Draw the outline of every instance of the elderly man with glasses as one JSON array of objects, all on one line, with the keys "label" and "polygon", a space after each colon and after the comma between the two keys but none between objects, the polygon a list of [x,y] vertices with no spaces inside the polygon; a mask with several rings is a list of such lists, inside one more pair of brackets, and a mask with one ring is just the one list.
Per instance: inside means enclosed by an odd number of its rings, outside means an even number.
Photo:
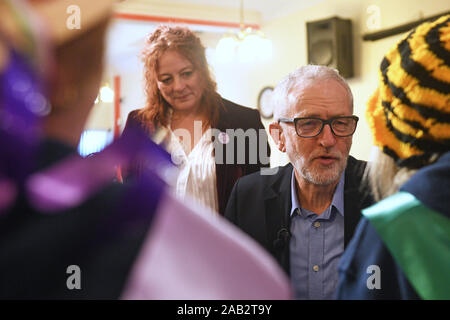
[{"label": "elderly man with glasses", "polygon": [[274,91],[274,120],[269,127],[270,133],[279,150],[287,153],[290,163],[284,167],[274,168],[273,175],[256,173],[239,179],[235,185],[228,203],[225,216],[257,241],[273,255],[290,277],[294,294],[297,299],[334,299],[338,278],[337,265],[345,247],[348,243],[360,218],[362,208],[369,206],[372,201],[369,195],[362,186],[362,178],[366,163],[349,156],[353,135],[357,127],[358,117],[353,115],[353,98],[349,86],[336,70],[321,66],[308,65],[300,68],[286,76],[277,86]]}]

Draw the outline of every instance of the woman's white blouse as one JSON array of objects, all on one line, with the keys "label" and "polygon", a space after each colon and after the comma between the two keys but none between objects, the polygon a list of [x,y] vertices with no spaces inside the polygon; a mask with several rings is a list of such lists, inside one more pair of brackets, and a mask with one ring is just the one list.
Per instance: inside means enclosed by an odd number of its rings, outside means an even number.
[{"label": "woman's white blouse", "polygon": [[171,155],[174,162],[178,167],[179,171],[175,185],[175,192],[178,197],[183,199],[188,195],[196,202],[208,207],[217,213],[218,211],[218,199],[216,181],[216,171],[215,160],[213,154],[213,143],[211,139],[211,130],[206,130],[202,137],[188,155],[184,149],[177,136],[169,128],[163,140],[167,150]]}]

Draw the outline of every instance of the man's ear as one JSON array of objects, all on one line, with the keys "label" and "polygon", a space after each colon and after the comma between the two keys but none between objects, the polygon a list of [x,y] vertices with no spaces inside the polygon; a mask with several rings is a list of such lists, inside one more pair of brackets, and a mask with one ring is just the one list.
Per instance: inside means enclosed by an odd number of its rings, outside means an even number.
[{"label": "man's ear", "polygon": [[278,122],[273,122],[269,124],[269,132],[274,142],[277,146],[280,151],[282,152],[286,152],[285,141],[284,133],[282,128]]}]

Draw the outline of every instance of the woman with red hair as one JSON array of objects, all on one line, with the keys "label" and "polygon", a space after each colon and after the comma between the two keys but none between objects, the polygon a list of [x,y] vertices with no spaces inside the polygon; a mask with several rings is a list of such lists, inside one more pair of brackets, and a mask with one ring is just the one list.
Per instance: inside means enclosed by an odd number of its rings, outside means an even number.
[{"label": "woman with red hair", "polygon": [[[259,112],[224,99],[216,92],[216,84],[210,74],[205,54],[205,48],[198,37],[188,28],[162,25],[157,27],[147,40],[143,53],[146,101],[146,106],[129,114],[124,132],[131,126],[139,126],[148,132],[156,142],[163,143],[172,155],[172,159],[179,167],[179,173],[175,185],[176,194],[183,198],[188,195],[200,203],[223,215],[232,188],[237,179],[244,175],[259,171],[261,167],[269,165],[269,149],[266,132],[261,122]],[[139,174],[142,163],[131,170],[130,175]],[[224,148],[225,152],[218,152],[218,147]]]}]

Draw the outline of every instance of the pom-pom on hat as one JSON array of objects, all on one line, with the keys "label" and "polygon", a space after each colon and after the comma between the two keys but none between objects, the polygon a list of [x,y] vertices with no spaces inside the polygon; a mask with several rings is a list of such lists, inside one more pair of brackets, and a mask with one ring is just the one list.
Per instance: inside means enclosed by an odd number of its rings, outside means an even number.
[{"label": "pom-pom on hat", "polygon": [[435,155],[439,155],[450,150],[450,15],[445,15],[431,22],[427,22],[420,25],[392,48],[387,53],[381,63],[379,72],[380,83],[378,88],[367,103],[366,117],[373,134],[374,144],[379,147],[396,161],[397,165],[404,167],[416,168],[426,165]]}]

